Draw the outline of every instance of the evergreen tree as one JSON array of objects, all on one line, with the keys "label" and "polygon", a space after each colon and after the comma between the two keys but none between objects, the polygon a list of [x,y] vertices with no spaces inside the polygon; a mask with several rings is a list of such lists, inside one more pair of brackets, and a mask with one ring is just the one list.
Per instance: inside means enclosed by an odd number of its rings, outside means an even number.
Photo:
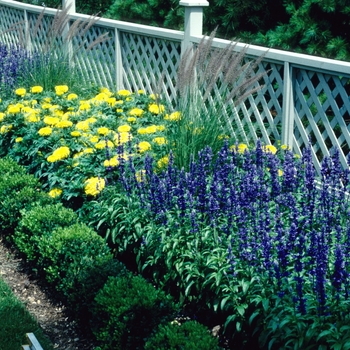
[{"label": "evergreen tree", "polygon": [[290,17],[288,23],[279,24],[265,33],[261,32],[255,36],[250,36],[253,42],[267,46],[306,53],[308,54],[344,60],[350,60],[350,2],[346,0],[288,0],[284,2],[286,11]]}]

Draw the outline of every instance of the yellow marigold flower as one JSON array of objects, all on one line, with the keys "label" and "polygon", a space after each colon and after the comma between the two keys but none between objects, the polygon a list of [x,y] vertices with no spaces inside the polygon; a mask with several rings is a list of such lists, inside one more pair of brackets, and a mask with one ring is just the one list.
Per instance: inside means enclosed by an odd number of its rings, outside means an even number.
[{"label": "yellow marigold flower", "polygon": [[169,157],[167,156],[165,156],[163,157],[157,161],[157,166],[161,169],[167,166],[168,166],[169,162]]},{"label": "yellow marigold flower", "polygon": [[81,133],[78,131],[72,131],[71,134],[72,137],[77,137],[81,136]]},{"label": "yellow marigold flower", "polygon": [[171,115],[166,114],[164,118],[166,120],[173,121],[177,121],[181,119],[181,112],[177,111],[170,114]]},{"label": "yellow marigold flower", "polygon": [[278,176],[282,176],[283,175],[283,171],[280,169],[278,169]]},{"label": "yellow marigold flower", "polygon": [[23,137],[17,137],[15,140],[16,143],[19,143],[23,141]]},{"label": "yellow marigold flower", "polygon": [[165,130],[165,126],[163,125],[158,125],[157,128],[158,131],[164,131]]},{"label": "yellow marigold flower", "polygon": [[106,101],[109,105],[113,107],[116,103],[116,98],[112,97],[110,97],[106,99]]},{"label": "yellow marigold flower", "polygon": [[98,134],[100,135],[104,135],[104,136],[108,134],[109,133],[109,129],[106,127],[101,127],[97,129]]},{"label": "yellow marigold flower", "polygon": [[97,101],[98,103],[106,101],[109,96],[104,93],[100,93],[98,94],[93,98],[90,100],[96,103]]},{"label": "yellow marigold flower", "polygon": [[141,128],[137,130],[139,131],[136,131],[140,134],[147,134],[156,133],[157,131],[157,127],[156,125],[152,125],[145,128]]},{"label": "yellow marigold flower", "polygon": [[136,122],[137,119],[134,117],[128,117],[127,120],[129,123],[133,123]]},{"label": "yellow marigold flower", "polygon": [[98,120],[94,117],[91,117],[85,120],[89,123],[94,123]]},{"label": "yellow marigold flower", "polygon": [[67,100],[71,100],[79,98],[78,97],[78,95],[74,93],[71,93],[67,95]]},{"label": "yellow marigold flower", "polygon": [[33,108],[32,108],[29,106],[25,106],[23,107],[22,107],[21,111],[24,113],[29,113],[34,111]]},{"label": "yellow marigold flower", "polygon": [[83,150],[83,154],[90,154],[94,153],[94,149],[92,148],[87,148]]},{"label": "yellow marigold flower", "polygon": [[59,118],[55,117],[48,116],[44,117],[44,120],[43,120],[45,124],[52,126],[57,124],[60,121]]},{"label": "yellow marigold flower", "polygon": [[0,112],[0,122],[4,120],[6,114],[2,112]]},{"label": "yellow marigold flower", "polygon": [[106,167],[117,167],[119,164],[118,156],[116,156],[112,157],[112,158],[108,160],[108,159],[104,161],[103,165]]},{"label": "yellow marigold flower", "polygon": [[269,152],[273,154],[276,154],[277,150],[277,148],[275,146],[271,145],[265,145],[267,146],[263,146],[262,148],[264,152]]},{"label": "yellow marigold flower", "polygon": [[166,140],[165,137],[157,137],[153,139],[153,142],[158,143],[156,144],[161,145],[166,144]]},{"label": "yellow marigold flower", "polygon": [[154,100],[155,100],[160,97],[159,96],[158,94],[150,94],[149,97]]},{"label": "yellow marigold flower", "polygon": [[18,105],[9,105],[7,109],[7,112],[13,114],[19,113],[21,110],[20,106]]},{"label": "yellow marigold flower", "polygon": [[85,120],[86,121],[81,121],[77,123],[75,127],[76,127],[76,129],[80,130],[85,131],[89,130],[89,122]]},{"label": "yellow marigold flower", "polygon": [[281,144],[281,149],[284,150],[291,150],[291,148],[287,145],[283,144],[282,146]]},{"label": "yellow marigold flower", "polygon": [[118,100],[114,103],[120,105],[124,103],[124,101],[122,100]]},{"label": "yellow marigold flower", "polygon": [[67,120],[62,120],[58,122],[55,126],[58,128],[67,128],[72,126],[74,124],[71,121]]},{"label": "yellow marigold flower", "polygon": [[85,185],[85,193],[88,195],[95,196],[97,195],[104,189],[105,185],[105,180],[101,178],[97,177],[93,177],[86,180]]},{"label": "yellow marigold flower", "polygon": [[54,116],[61,118],[62,118],[64,114],[65,113],[61,110],[56,109],[60,107],[56,105],[54,106],[52,107],[54,108],[49,109],[53,112]]},{"label": "yellow marigold flower", "polygon": [[32,112],[27,115],[26,114],[26,119],[27,121],[32,123],[40,121],[40,117],[38,115],[36,111],[34,111]]},{"label": "yellow marigold flower", "polygon": [[45,102],[41,105],[41,109],[50,109],[52,106],[52,104],[47,102]]},{"label": "yellow marigold flower", "polygon": [[30,93],[41,93],[43,91],[43,87],[41,86],[33,86],[30,91],[32,92]]},{"label": "yellow marigold flower", "polygon": [[95,143],[97,143],[99,141],[99,137],[97,136],[92,136],[89,138],[90,142]]},{"label": "yellow marigold flower", "polygon": [[79,111],[84,111],[89,110],[91,109],[91,105],[89,103],[85,102],[83,103],[81,103],[79,107]]},{"label": "yellow marigold flower", "polygon": [[62,146],[55,150],[47,159],[50,162],[55,162],[69,157],[70,151],[68,147],[64,146]]},{"label": "yellow marigold flower", "polygon": [[132,134],[131,134],[127,132],[119,132],[121,133],[117,133],[114,137],[114,141],[116,146],[121,146],[119,145],[124,144],[132,140]]},{"label": "yellow marigold flower", "polygon": [[67,85],[57,85],[59,86],[55,86],[55,89],[56,95],[60,96],[61,95],[62,95],[67,92],[69,88],[68,87]]},{"label": "yellow marigold flower", "polygon": [[26,94],[26,89],[22,88],[19,88],[15,90],[15,94],[22,97]]},{"label": "yellow marigold flower", "polygon": [[140,95],[145,94],[145,91],[141,89],[139,90],[138,91],[139,96]]},{"label": "yellow marigold flower", "polygon": [[12,128],[13,127],[12,124],[8,124],[10,125],[5,125],[1,126],[0,131],[1,134],[4,134],[10,131]]},{"label": "yellow marigold flower", "polygon": [[128,132],[132,129],[131,128],[129,125],[126,124],[124,125],[119,126],[117,130],[119,133]]},{"label": "yellow marigold flower", "polygon": [[123,109],[116,109],[117,114],[118,113],[122,113],[123,111]]},{"label": "yellow marigold flower", "polygon": [[151,112],[153,114],[157,115],[163,112],[164,112],[165,108],[163,105],[154,104],[150,104],[148,108],[149,112]]},{"label": "yellow marigold flower", "polygon": [[145,141],[140,141],[142,142],[139,142],[138,146],[138,150],[142,153],[151,149],[151,144],[149,142]]},{"label": "yellow marigold flower", "polygon": [[38,130],[38,134],[41,136],[48,136],[52,134],[52,128],[50,127],[44,127]]},{"label": "yellow marigold flower", "polygon": [[239,143],[241,144],[231,146],[230,149],[230,150],[237,151],[239,153],[244,154],[247,149],[247,151],[249,150],[247,145],[243,143]]},{"label": "yellow marigold flower", "polygon": [[113,148],[114,146],[114,145],[109,139],[107,142],[103,140],[104,141],[101,141],[95,144],[95,148],[98,149],[103,149],[107,147],[109,148]]},{"label": "yellow marigold flower", "polygon": [[128,90],[121,90],[117,91],[117,94],[121,96],[127,96],[131,95],[131,92]]},{"label": "yellow marigold flower", "polygon": [[143,182],[145,179],[146,175],[146,171],[144,170],[141,170],[137,171],[135,175],[136,177],[137,182]]},{"label": "yellow marigold flower", "polygon": [[101,93],[105,93],[106,95],[111,96],[112,94],[112,92],[106,87],[101,87],[100,90]]},{"label": "yellow marigold flower", "polygon": [[62,189],[58,188],[54,188],[48,193],[50,197],[54,198],[59,197],[62,193],[63,192]]},{"label": "yellow marigold flower", "polygon": [[137,117],[141,117],[143,115],[144,111],[142,109],[135,107],[137,108],[134,108],[129,111],[129,115],[132,116]]}]

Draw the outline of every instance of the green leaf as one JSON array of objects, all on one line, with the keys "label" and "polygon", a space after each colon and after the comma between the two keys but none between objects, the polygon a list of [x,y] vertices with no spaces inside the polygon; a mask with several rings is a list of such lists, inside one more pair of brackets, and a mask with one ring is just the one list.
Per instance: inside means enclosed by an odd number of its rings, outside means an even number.
[{"label": "green leaf", "polygon": [[259,311],[255,311],[249,318],[249,322],[248,320],[249,325],[251,325],[253,321],[260,313]]},{"label": "green leaf", "polygon": [[242,281],[242,288],[243,294],[246,294],[250,286],[250,282],[246,281]]},{"label": "green leaf", "polygon": [[185,290],[185,295],[188,296],[191,288],[195,282],[196,281],[191,281],[187,286]]},{"label": "green leaf", "polygon": [[244,316],[246,307],[242,305],[241,305],[236,308],[236,309],[238,313],[242,316]]},{"label": "green leaf", "polygon": [[265,312],[266,311],[269,309],[269,299],[264,298],[262,300],[262,304]]}]

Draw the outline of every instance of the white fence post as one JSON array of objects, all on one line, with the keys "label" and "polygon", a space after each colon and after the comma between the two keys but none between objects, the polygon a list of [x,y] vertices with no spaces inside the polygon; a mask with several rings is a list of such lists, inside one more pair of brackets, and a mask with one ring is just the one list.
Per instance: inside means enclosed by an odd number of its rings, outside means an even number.
[{"label": "white fence post", "polygon": [[71,14],[76,12],[76,5],[75,0],[62,0],[62,8],[66,8],[69,7],[69,9],[68,13],[70,13]]},{"label": "white fence post", "polygon": [[292,75],[292,68],[289,62],[284,62],[284,78],[283,99],[282,114],[282,118],[281,125],[282,123],[281,142],[282,145],[286,145],[293,149],[294,122],[294,113],[295,115],[294,103]]},{"label": "white fence post", "polygon": [[184,39],[182,43],[181,51],[182,56],[190,46],[191,48],[191,36],[201,36],[203,28],[203,7],[209,6],[209,2],[205,0],[182,0],[178,3],[185,7],[184,33]]}]

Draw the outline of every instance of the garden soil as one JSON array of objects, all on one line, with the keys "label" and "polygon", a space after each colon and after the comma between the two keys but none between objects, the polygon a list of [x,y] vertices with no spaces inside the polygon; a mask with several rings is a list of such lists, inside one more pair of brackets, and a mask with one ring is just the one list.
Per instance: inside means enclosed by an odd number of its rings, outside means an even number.
[{"label": "garden soil", "polygon": [[53,344],[54,349],[71,350],[90,350],[95,348],[97,344],[93,344],[93,340],[92,336],[83,332],[74,320],[68,315],[68,311],[62,303],[58,302],[46,287],[40,285],[40,281],[35,275],[32,269],[20,258],[16,254],[6,243],[0,236],[0,277],[6,282],[13,292],[16,297],[25,305],[28,310],[34,317]]}]

